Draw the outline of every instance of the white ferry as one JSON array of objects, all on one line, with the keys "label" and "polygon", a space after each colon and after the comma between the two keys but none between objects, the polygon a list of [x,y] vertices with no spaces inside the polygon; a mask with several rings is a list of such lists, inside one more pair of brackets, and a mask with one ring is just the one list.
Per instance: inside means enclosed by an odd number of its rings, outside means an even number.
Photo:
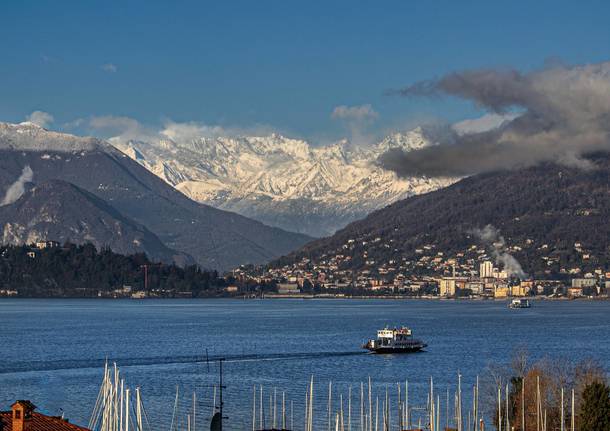
[{"label": "white ferry", "polygon": [[387,327],[377,331],[377,339],[370,340],[365,344],[362,347],[374,353],[408,353],[417,352],[428,346],[420,340],[413,338],[411,329],[404,327],[391,329]]},{"label": "white ferry", "polygon": [[509,303],[508,307],[514,309],[526,308],[530,308],[532,306],[531,305],[528,299],[520,298],[522,299],[514,299]]}]

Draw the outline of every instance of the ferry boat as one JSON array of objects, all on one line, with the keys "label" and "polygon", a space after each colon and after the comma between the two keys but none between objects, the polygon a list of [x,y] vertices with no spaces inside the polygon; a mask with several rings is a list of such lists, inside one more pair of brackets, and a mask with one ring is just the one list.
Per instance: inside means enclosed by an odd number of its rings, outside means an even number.
[{"label": "ferry boat", "polygon": [[411,353],[420,351],[428,345],[420,340],[413,338],[411,329],[404,327],[391,329],[387,327],[377,331],[377,339],[370,340],[365,344],[362,347],[374,353]]},{"label": "ferry boat", "polygon": [[509,308],[516,309],[524,308],[528,308],[532,307],[528,299],[521,298],[519,299],[513,299],[508,305]]}]

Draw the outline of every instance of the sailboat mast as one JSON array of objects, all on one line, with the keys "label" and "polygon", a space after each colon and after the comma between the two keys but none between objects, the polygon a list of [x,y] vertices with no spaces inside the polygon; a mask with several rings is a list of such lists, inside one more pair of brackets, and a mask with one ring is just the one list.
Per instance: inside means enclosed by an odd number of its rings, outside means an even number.
[{"label": "sailboat mast", "polygon": [[348,431],[351,431],[351,399],[352,389],[351,384],[348,389]]},{"label": "sailboat mast", "polygon": [[463,431],[462,420],[462,403],[461,382],[461,374],[458,374],[458,431]]},{"label": "sailboat mast", "polygon": [[571,431],[575,431],[575,394],[574,389],[572,389],[571,410]]},{"label": "sailboat mast", "polygon": [[261,430],[264,429],[263,418],[263,387],[261,384],[260,389],[260,394],[259,401],[260,405],[259,412],[259,427]]},{"label": "sailboat mast", "polygon": [[125,399],[125,427],[125,431],[129,431],[129,415],[130,417],[129,410],[129,409],[130,389],[128,388],[127,387],[125,394],[126,392]]},{"label": "sailboat mast", "polygon": [[562,386],[561,391],[561,419],[560,430],[563,431],[564,431],[564,423],[565,419],[564,414],[564,389]]},{"label": "sailboat mast", "polygon": [[505,418],[506,428],[505,426],[506,431],[510,431],[510,427],[509,408],[509,386],[507,382],[505,390]]},{"label": "sailboat mast", "polygon": [[125,380],[121,379],[120,384],[120,395],[119,402],[120,408],[119,406],[120,411],[119,416],[119,431],[123,431],[123,416],[124,388],[124,381]]},{"label": "sailboat mast", "polygon": [[219,392],[219,410],[220,416],[219,427],[219,431],[222,431],[223,419],[223,366],[224,358],[220,358],[222,359],[219,359],[220,369],[220,379]]},{"label": "sailboat mast", "polygon": [[253,401],[252,420],[252,431],[256,431],[256,385],[254,385],[253,390]]},{"label": "sailboat mast", "polygon": [[286,420],[285,401],[285,393],[283,390],[282,395],[282,430],[285,430],[286,428]]},{"label": "sailboat mast", "polygon": [[405,380],[405,400],[406,408],[405,406],[406,414],[406,423],[407,429],[411,428],[410,414],[409,409],[409,397],[408,384],[408,380]]},{"label": "sailboat mast", "polygon": [[332,413],[332,403],[331,405],[332,399],[332,381],[329,381],[328,392],[328,406],[327,404],[328,410],[328,425],[327,427],[328,431],[331,431]]},{"label": "sailboat mast", "polygon": [[197,393],[193,392],[193,411],[192,416],[193,414],[192,421],[192,431],[196,431],[196,394]]},{"label": "sailboat mast", "polygon": [[141,407],[140,388],[136,386],[136,411],[137,431],[142,431],[142,422]]},{"label": "sailboat mast", "polygon": [[369,431],[372,431],[372,425],[373,421],[372,416],[372,387],[371,378],[369,375],[368,382],[368,393],[369,413]]},{"label": "sailboat mast", "polygon": [[525,375],[522,379],[521,398],[522,422],[521,427],[522,431],[526,431],[525,414]]},{"label": "sailboat mast", "polygon": [[502,403],[500,386],[498,384],[498,431],[502,431]]}]

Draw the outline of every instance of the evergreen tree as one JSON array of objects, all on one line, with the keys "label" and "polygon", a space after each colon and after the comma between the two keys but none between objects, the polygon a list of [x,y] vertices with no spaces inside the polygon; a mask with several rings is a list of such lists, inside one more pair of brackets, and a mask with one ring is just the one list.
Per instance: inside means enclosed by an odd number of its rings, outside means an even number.
[{"label": "evergreen tree", "polygon": [[588,431],[610,431],[610,387],[601,382],[595,382],[588,385],[583,392],[583,400],[580,415],[580,429]]}]

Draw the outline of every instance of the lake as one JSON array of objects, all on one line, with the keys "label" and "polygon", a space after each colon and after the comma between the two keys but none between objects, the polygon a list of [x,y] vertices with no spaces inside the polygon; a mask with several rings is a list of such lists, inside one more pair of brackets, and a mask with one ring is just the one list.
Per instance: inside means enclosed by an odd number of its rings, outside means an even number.
[{"label": "lake", "polygon": [[[302,429],[305,393],[308,381],[314,375],[316,390],[315,403],[318,423],[324,423],[328,382],[333,381],[333,402],[337,404],[339,392],[346,398],[349,385],[353,387],[355,405],[360,382],[372,377],[375,395],[385,396],[385,388],[389,387],[393,397],[397,383],[408,379],[413,404],[424,404],[429,378],[433,377],[440,393],[455,389],[459,372],[467,395],[478,373],[483,375],[488,364],[507,362],[516,348],[526,347],[535,358],[546,355],[576,360],[591,356],[596,358],[610,371],[610,301],[534,301],[532,309],[508,310],[506,302],[480,301],[365,300],[85,300],[2,299],[0,303],[0,410],[6,410],[15,399],[30,399],[48,414],[64,414],[73,422],[86,426],[95,402],[103,374],[103,360],[116,361],[129,386],[140,386],[148,418],[155,429],[169,430],[177,385],[180,391],[179,420],[183,421],[191,406],[191,395],[195,390],[198,401],[198,430],[208,429],[214,385],[218,383],[218,357],[227,357],[224,364],[226,429],[251,429],[252,388],[263,384],[267,413],[271,390],[286,391],[287,407],[293,401],[295,428]],[[384,326],[402,324],[412,327],[415,336],[429,343],[426,352],[408,355],[376,355],[364,353],[359,346]]]}]

